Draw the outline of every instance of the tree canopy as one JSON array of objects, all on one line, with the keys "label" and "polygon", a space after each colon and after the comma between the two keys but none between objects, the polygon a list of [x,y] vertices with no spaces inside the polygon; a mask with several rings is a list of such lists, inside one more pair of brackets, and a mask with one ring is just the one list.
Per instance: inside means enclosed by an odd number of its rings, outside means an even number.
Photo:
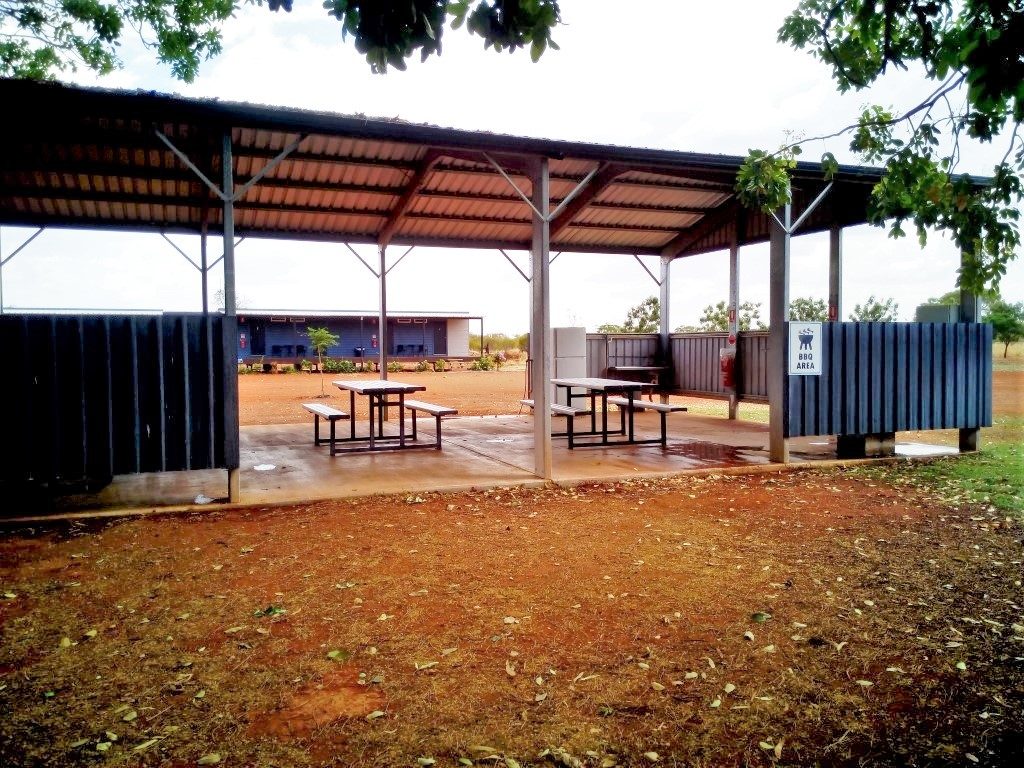
[{"label": "tree canopy", "polygon": [[883,300],[877,300],[873,294],[862,304],[856,304],[853,311],[849,317],[851,321],[874,322],[895,322],[898,314],[898,303],[892,298],[887,298]]},{"label": "tree canopy", "polygon": [[[244,6],[264,6],[264,0],[23,0],[0,0],[0,76],[47,79],[81,68],[107,74],[122,65],[117,51],[126,35],[137,34],[178,79],[191,83],[197,75],[202,62],[220,53],[222,25]],[[385,72],[388,68],[405,69],[406,60],[418,52],[422,60],[441,52],[445,27],[465,30],[482,38],[486,49],[514,51],[528,46],[534,62],[549,48],[557,48],[550,31],[561,22],[558,0],[406,0],[400,3],[383,0],[326,0],[322,2],[326,14],[340,22],[342,34],[364,56],[374,72]],[[293,0],[265,0],[270,11],[292,11]]]},{"label": "tree canopy", "polygon": [[657,333],[660,326],[660,300],[654,296],[650,296],[639,304],[631,308],[622,324],[605,323],[598,327],[598,333]]},{"label": "tree canopy", "polygon": [[[779,29],[779,41],[809,52],[828,66],[839,92],[867,89],[891,71],[920,64],[933,89],[918,101],[897,110],[877,105],[866,106],[857,122],[821,139],[851,134],[850,149],[866,163],[882,165],[884,176],[871,195],[869,221],[880,226],[890,221],[890,236],[902,237],[905,223],[913,224],[923,245],[929,228],[946,229],[965,255],[958,284],[975,292],[996,287],[1019,247],[1019,207],[1024,198],[1024,139],[1019,132],[1024,115],[1024,0],[802,0]],[[770,153],[752,149],[737,179],[737,194],[746,205],[771,212],[790,201],[789,174],[807,138]],[[1006,152],[992,170],[991,184],[979,185],[959,169],[961,142],[1001,142]],[[830,178],[838,168],[833,154],[821,157],[825,178]]]},{"label": "tree canopy", "polygon": [[825,322],[828,318],[828,314],[827,305],[824,299],[809,297],[798,297],[790,300],[789,307],[789,317],[790,321],[799,322]]},{"label": "tree canopy", "polygon": [[[699,321],[698,330],[702,332],[723,332],[728,331],[728,307],[727,302],[721,301],[716,304],[706,306]],[[747,302],[740,303],[738,321],[740,331],[764,330],[768,327],[761,320],[760,315],[761,303]],[[686,330],[684,326],[677,329],[677,331]]]}]

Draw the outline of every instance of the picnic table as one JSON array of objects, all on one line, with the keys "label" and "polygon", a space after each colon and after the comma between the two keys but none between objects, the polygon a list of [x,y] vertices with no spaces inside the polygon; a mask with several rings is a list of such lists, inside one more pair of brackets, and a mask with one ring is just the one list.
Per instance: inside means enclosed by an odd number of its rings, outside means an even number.
[{"label": "picnic table", "polygon": [[[336,380],[331,383],[342,391],[348,391],[350,396],[350,437],[334,439],[331,446],[331,454],[352,451],[392,450],[422,447],[435,447],[431,444],[416,444],[414,435],[407,436],[405,428],[405,395],[426,390],[425,385],[404,383],[391,380]],[[355,399],[357,394],[368,398],[369,430],[366,436],[357,435],[355,415]],[[397,406],[399,410],[399,425],[398,435],[385,435],[383,426],[389,406]],[[352,447],[339,448],[333,443],[354,443]]]},{"label": "picnic table", "polygon": [[[572,430],[568,448],[573,449],[577,444],[595,446],[658,444],[665,446],[667,442],[666,414],[670,412],[687,410],[684,406],[647,402],[638,397],[655,386],[650,382],[588,377],[574,378],[556,378],[551,380],[552,384],[567,391],[567,405],[572,408],[574,399],[590,399],[590,431]],[[634,414],[636,410],[657,410],[661,415],[661,433],[659,438],[643,439],[636,438],[634,427]],[[621,413],[619,427],[610,432],[607,418],[609,405],[616,405]],[[597,426],[596,402],[599,397],[601,404],[601,425]],[[625,439],[609,439],[612,434],[624,435]],[[587,438],[600,438],[600,440],[587,440]],[[584,438],[584,442],[579,442],[580,437]],[[585,392],[573,391],[579,389]]]}]

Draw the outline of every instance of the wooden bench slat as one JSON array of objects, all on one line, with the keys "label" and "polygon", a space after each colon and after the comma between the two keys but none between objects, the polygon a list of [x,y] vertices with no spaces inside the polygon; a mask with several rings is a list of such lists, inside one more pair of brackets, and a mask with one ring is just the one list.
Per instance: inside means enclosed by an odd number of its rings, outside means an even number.
[{"label": "wooden bench slat", "polygon": [[350,418],[348,414],[334,407],[318,403],[302,403],[303,407],[308,411],[323,418],[334,419],[345,419]]},{"label": "wooden bench slat", "polygon": [[[573,416],[589,414],[589,410],[567,406],[553,402],[550,406],[551,413],[560,416]],[[520,399],[521,404],[528,406],[532,409],[536,407],[533,399]]]},{"label": "wooden bench slat", "polygon": [[628,398],[620,397],[608,397],[608,403],[625,409],[631,407],[635,410],[652,410],[663,413],[680,412],[686,412],[688,408],[680,405],[668,403],[659,403],[635,399],[631,402]]},{"label": "wooden bench slat", "polygon": [[405,408],[416,411],[425,411],[435,416],[458,415],[457,409],[446,406],[438,405],[416,400],[405,399],[404,404]]}]

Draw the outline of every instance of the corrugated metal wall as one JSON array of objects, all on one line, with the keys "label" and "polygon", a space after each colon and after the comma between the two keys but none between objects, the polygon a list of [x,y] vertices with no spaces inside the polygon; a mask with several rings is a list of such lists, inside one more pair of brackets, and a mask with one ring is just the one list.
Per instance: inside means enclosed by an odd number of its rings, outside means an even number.
[{"label": "corrugated metal wall", "polygon": [[657,334],[587,334],[587,375],[591,377],[606,377],[615,373],[608,369],[620,366],[654,366],[661,365],[660,338]]},{"label": "corrugated metal wall", "polygon": [[[720,384],[719,353],[727,344],[728,333],[693,333],[673,334],[670,338],[673,363],[675,367],[675,386],[679,391],[697,394],[705,394],[722,397],[727,396],[728,391]],[[741,332],[737,338],[736,376],[739,383],[738,392],[741,400],[762,400],[767,398],[767,332]]]},{"label": "corrugated metal wall", "polygon": [[0,396],[7,412],[0,464],[0,482],[78,483],[83,481],[106,482],[112,475],[171,470],[225,468],[223,332],[235,336],[234,325],[219,315],[169,314],[153,316],[37,315],[0,315],[0,337],[8,366],[0,381]]},{"label": "corrugated metal wall", "polygon": [[767,400],[768,394],[768,332],[764,331],[740,332],[737,337],[737,374],[739,383],[740,400]]},{"label": "corrugated metal wall", "polygon": [[[670,336],[671,361],[661,359],[659,335],[653,334],[622,335],[606,334],[587,334],[587,375],[594,377],[614,376],[613,366],[636,365],[671,365],[674,372],[673,386],[677,391],[723,397],[728,393],[720,384],[719,369],[719,352],[727,343],[727,333],[677,333]],[[741,332],[738,337],[738,358],[737,363],[741,400],[763,400],[767,398],[767,331]]]},{"label": "corrugated metal wall", "polygon": [[725,396],[726,390],[720,385],[719,362],[719,351],[726,347],[728,334],[724,333],[688,333],[673,335],[670,339],[673,361],[675,368],[675,388],[684,392],[701,393]]},{"label": "corrugated metal wall", "polygon": [[[352,359],[355,348],[361,347],[373,353],[372,337],[378,332],[377,318],[367,318],[361,325],[358,319],[337,320],[312,317],[299,321],[288,320],[271,322],[265,318],[254,318],[250,316],[245,323],[240,323],[240,331],[248,333],[247,346],[237,348],[239,358],[243,359],[262,354],[271,358],[293,359],[306,358],[312,360],[315,356],[307,331],[308,327],[324,327],[339,337],[339,343],[327,349],[325,356]],[[444,350],[434,352],[439,340],[447,341],[447,322],[443,320],[429,320],[425,323],[418,322],[402,323],[390,320],[388,324],[390,348],[389,354],[407,356],[445,354]],[[255,323],[262,323],[265,329],[264,353],[257,352],[252,345],[252,328]]]},{"label": "corrugated metal wall", "polygon": [[992,418],[992,327],[985,323],[824,323],[822,330],[823,373],[819,376],[789,376],[786,436],[802,436],[840,434],[859,435],[901,431],[991,426]]}]

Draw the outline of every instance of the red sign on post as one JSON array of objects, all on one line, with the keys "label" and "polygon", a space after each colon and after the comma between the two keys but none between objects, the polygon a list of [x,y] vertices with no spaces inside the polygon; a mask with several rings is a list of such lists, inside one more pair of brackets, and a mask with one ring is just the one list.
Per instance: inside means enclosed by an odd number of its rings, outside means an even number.
[{"label": "red sign on post", "polygon": [[378,344],[377,336],[375,334],[371,336],[371,344],[372,348],[377,348]]},{"label": "red sign on post", "polygon": [[736,311],[734,307],[730,307],[728,311],[728,321],[731,325],[735,322],[736,318]]},{"label": "red sign on post", "polygon": [[830,304],[828,310],[828,317],[829,321],[837,321],[838,313],[836,305]]}]

